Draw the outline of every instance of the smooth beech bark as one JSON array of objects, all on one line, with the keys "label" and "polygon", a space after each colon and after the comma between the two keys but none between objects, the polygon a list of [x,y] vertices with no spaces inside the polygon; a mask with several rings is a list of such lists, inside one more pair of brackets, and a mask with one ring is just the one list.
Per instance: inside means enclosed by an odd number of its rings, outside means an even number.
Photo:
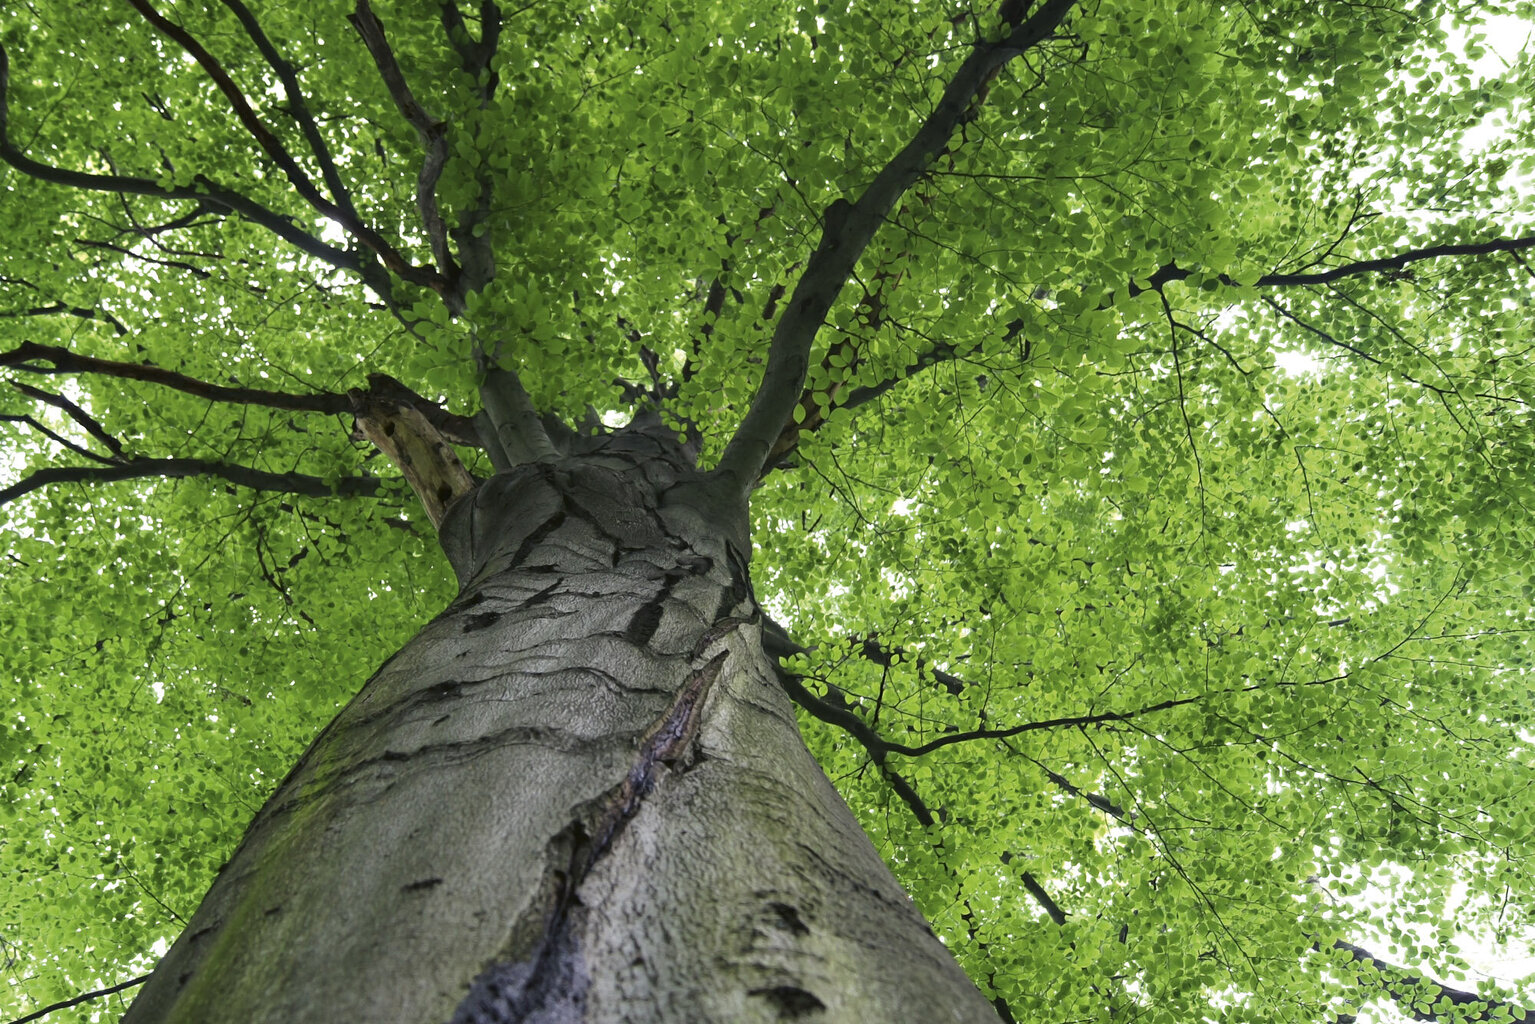
[{"label": "smooth beech bark", "polygon": [[479,1024],[519,1021],[996,1021],[995,1012],[924,923],[805,747],[760,641],[761,620],[749,580],[745,506],[737,488],[712,486],[678,445],[636,428],[591,443],[587,451],[507,469],[449,508],[440,536],[462,586],[456,601],[387,662],[319,737],[260,813],[187,928],[124,1019],[129,1024],[159,1022]]}]

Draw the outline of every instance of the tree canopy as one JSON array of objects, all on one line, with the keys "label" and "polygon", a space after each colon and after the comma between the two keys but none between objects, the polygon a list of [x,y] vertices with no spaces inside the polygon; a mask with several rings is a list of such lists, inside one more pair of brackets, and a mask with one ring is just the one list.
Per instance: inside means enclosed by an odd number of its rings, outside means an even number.
[{"label": "tree canopy", "polygon": [[[1531,639],[1535,616],[1533,65],[1517,3],[1126,0],[970,3],[460,3],[18,0],[0,19],[0,497],[8,547],[0,568],[0,825],[1,1016],[15,1017],[142,974],[179,930],[264,796],[360,681],[452,597],[454,581],[410,486],[352,423],[369,400],[404,396],[438,425],[477,477],[493,472],[469,424],[487,368],[514,369],[538,411],[590,431],[656,411],[700,442],[703,462],[764,463],[752,501],[755,581],[812,749],[936,930],[984,992],[1017,1021],[1323,1021],[1508,1015],[1535,993],[1518,979],[1489,983],[1467,964],[1472,944],[1521,944],[1535,893]],[[812,319],[806,380],[763,462],[729,446],[765,375],[792,372],[774,335],[793,316]],[[842,277],[817,256],[861,231],[867,236]],[[110,998],[48,1019],[114,1019]],[[800,298],[825,289],[824,316]]]}]

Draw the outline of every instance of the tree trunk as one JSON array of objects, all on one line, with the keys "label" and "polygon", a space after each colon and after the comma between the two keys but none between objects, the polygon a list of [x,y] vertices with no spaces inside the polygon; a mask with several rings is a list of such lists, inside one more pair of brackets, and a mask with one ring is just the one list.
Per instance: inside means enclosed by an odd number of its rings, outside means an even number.
[{"label": "tree trunk", "polygon": [[801,741],[793,713],[764,656],[748,573],[745,507],[716,494],[675,447],[632,431],[580,456],[505,470],[448,510],[441,537],[462,585],[456,601],[383,666],[316,741],[260,813],[184,932],[124,1018],[125,1022],[489,1024],[495,1022],[991,1021],[997,1016],[915,911]]}]

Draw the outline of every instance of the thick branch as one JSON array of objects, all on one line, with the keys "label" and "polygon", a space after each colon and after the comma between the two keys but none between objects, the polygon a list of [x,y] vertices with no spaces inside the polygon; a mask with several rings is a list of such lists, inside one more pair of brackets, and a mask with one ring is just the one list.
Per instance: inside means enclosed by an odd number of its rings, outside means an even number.
[{"label": "thick branch", "polygon": [[[502,24],[501,12],[495,0],[482,0],[479,10],[481,37],[478,42],[473,40],[455,0],[439,0],[439,16],[450,43],[459,56],[464,70],[477,79],[479,72],[488,69],[497,47]],[[482,96],[488,99],[492,84],[488,83]]]},{"label": "thick branch", "polygon": [[112,464],[115,460],[92,451],[64,437],[29,415],[0,414],[0,422],[12,422],[25,424],[61,446],[79,455],[104,464]]},{"label": "thick branch", "polygon": [[723,453],[716,472],[732,474],[741,488],[749,488],[759,476],[775,441],[789,422],[807,375],[810,347],[828,312],[874,234],[904,192],[925,172],[959,126],[974,117],[975,106],[984,89],[1008,62],[1049,37],[1072,9],[1076,0],[1047,0],[1000,41],[977,44],[952,78],[934,110],[907,145],[889,161],[854,204],[839,198],[825,210],[821,243],[809,261],[773,334],[762,382],[748,412]]},{"label": "thick branch", "polygon": [[[24,342],[15,349],[0,354],[0,365],[42,374],[91,373],[157,384],[210,400],[293,410],[341,414],[352,411],[348,396],[332,393],[298,394],[258,389],[217,385],[150,364],[135,364],[80,355],[62,347]],[[37,361],[46,361],[47,366],[37,365]]]},{"label": "thick branch", "polygon": [[474,490],[475,482],[465,469],[445,437],[410,403],[371,396],[361,391],[354,391],[351,396],[356,410],[358,428],[401,472],[422,504],[434,528],[440,527],[448,506],[458,498]]},{"label": "thick branch", "polygon": [[[795,678],[779,673],[790,696],[814,717],[844,729],[864,744],[877,746],[882,752],[915,757],[957,743],[979,740],[1001,740],[1032,731],[1122,722],[1219,697],[1262,690],[1268,687],[1261,683],[1212,691],[1191,697],[1169,699],[1130,711],[1095,713],[1033,721],[1010,727],[982,729],[948,733],[926,743],[914,746],[889,741],[878,735],[853,712],[810,694]],[[764,650],[777,660],[807,650],[791,640],[781,626],[770,622],[764,631]],[[1281,681],[1269,685],[1279,687],[1326,685],[1348,677],[1339,676],[1303,681]],[[941,676],[934,670],[935,678],[953,692],[964,689],[965,681],[946,673]],[[864,655],[879,664],[881,656],[890,657],[875,645],[872,652],[865,646]]]},{"label": "thick branch", "polygon": [[[836,707],[811,695],[800,683],[799,678],[775,665],[776,674],[781,685],[793,700],[815,717],[841,728],[860,744],[899,798],[907,805],[918,822],[926,828],[936,824],[936,819],[908,781],[887,764],[887,755],[893,748],[860,718],[850,711]],[[1024,870],[1020,876],[1021,883],[1056,925],[1064,925],[1067,916],[1032,873]],[[776,658],[803,651],[777,622],[765,618],[764,649]]]},{"label": "thick branch", "polygon": [[[493,194],[489,165],[481,167],[476,176],[479,192],[475,202],[463,210],[451,233],[457,245],[461,265],[454,292],[447,297],[452,303],[487,285],[495,275],[494,232],[489,228]],[[500,7],[492,0],[482,0],[479,10],[480,38],[477,42],[472,39],[455,0],[439,0],[439,16],[450,44],[459,56],[462,70],[478,84],[479,105],[482,110],[489,106],[498,82],[498,75],[490,65],[499,43],[502,21]]]},{"label": "thick branch", "polygon": [[[1348,953],[1354,961],[1368,964],[1381,974],[1387,992],[1406,1015],[1416,1021],[1437,1021],[1451,1018],[1456,1021],[1491,1021],[1505,1014],[1514,1021],[1528,1020],[1529,1016],[1524,1009],[1509,1003],[1480,996],[1475,993],[1456,989],[1426,978],[1417,972],[1385,962],[1366,949],[1342,940],[1333,942],[1333,948]],[[1427,1000],[1428,1008],[1421,1009],[1412,1005],[1414,997]],[[1473,1012],[1471,1007],[1480,1007]]]},{"label": "thick branch", "polygon": [[1058,926],[1064,926],[1068,916],[1030,872],[1023,870],[1019,880],[1045,912],[1052,922]]},{"label": "thick branch", "polygon": [[362,265],[353,253],[326,243],[295,226],[291,219],[237,193],[221,187],[200,175],[196,186],[164,187],[151,180],[131,176],[90,174],[47,165],[32,160],[13,146],[5,136],[6,106],[5,95],[7,80],[4,49],[0,46],[0,159],[30,177],[68,187],[128,195],[140,195],[169,200],[190,200],[236,214],[269,230],[301,251],[337,269],[355,273],[372,285]]},{"label": "thick branch", "polygon": [[[1255,287],[1277,287],[1327,284],[1351,276],[1399,271],[1416,262],[1451,256],[1473,256],[1506,253],[1514,254],[1535,247],[1535,236],[1513,239],[1495,239],[1483,242],[1446,244],[1404,251],[1394,256],[1348,263],[1322,271],[1307,273],[1273,273],[1264,275],[1254,282]],[[1188,279],[1195,272],[1178,267],[1175,262],[1169,262],[1146,278],[1149,288],[1131,282],[1128,292],[1132,297],[1148,290],[1159,290],[1168,283]],[[1238,282],[1223,273],[1217,277],[1224,286],[1239,287]]]},{"label": "thick branch", "polygon": [[333,204],[324,197],[276,136],[259,117],[238,86],[218,60],[195,38],[184,29],[163,16],[146,0],[127,0],[141,15],[163,35],[180,45],[199,65],[218,89],[223,93],[241,124],[261,148],[284,173],[297,193],[321,213],[332,215],[339,212]]},{"label": "thick branch", "polygon": [[108,432],[94,417],[87,413],[77,404],[63,396],[44,391],[17,381],[11,381],[12,386],[26,396],[53,406],[60,409],[87,431],[92,436],[99,440],[116,456],[122,456],[123,447],[120,441]]},{"label": "thick branch", "polygon": [[806,710],[812,717],[841,729],[860,743],[877,763],[882,763],[889,752],[899,752],[898,745],[889,743],[849,709],[837,706],[810,693],[802,684],[799,677],[785,671],[778,671],[780,683],[792,700]]},{"label": "thick branch", "polygon": [[[127,0],[156,29],[186,50],[227,98],[241,124],[283,172],[299,196],[318,212],[340,224],[390,270],[403,280],[441,292],[446,289],[446,283],[434,268],[413,266],[374,230],[361,221],[342,191],[334,203],[322,194],[272,131],[262,122],[238,86],[215,57],[183,28],[163,16],[146,0]],[[260,49],[265,36],[247,10],[242,17],[238,4],[226,0]],[[267,41],[263,54],[270,62],[277,54]],[[322,141],[318,144],[326,154],[321,163],[329,162],[328,153]],[[298,82],[293,78],[294,93]]]},{"label": "thick branch", "polygon": [[50,484],[100,482],[159,477],[169,479],[210,476],[257,490],[297,494],[312,497],[350,497],[376,495],[382,490],[383,481],[372,476],[346,477],[330,482],[318,477],[295,473],[277,473],[207,460],[186,458],[133,458],[119,464],[78,467],[51,467],[36,471],[15,484],[0,490],[0,506]]},{"label": "thick branch", "polygon": [[[1415,1021],[1440,1021],[1453,1016],[1455,1020],[1491,1021],[1504,1012],[1515,1021],[1529,1019],[1524,1009],[1431,981],[1416,973],[1384,961],[1355,944],[1338,939],[1332,947],[1347,952],[1356,961],[1369,964],[1381,974],[1387,994]],[[926,752],[942,744],[928,744],[921,748],[906,748],[886,740],[850,710],[813,696],[802,686],[798,677],[776,666],[779,682],[795,702],[819,720],[840,728],[863,747],[882,770],[888,753]],[[1126,824],[1132,824],[1130,813],[1101,795],[1083,790],[1033,758],[1027,758],[1044,772],[1054,786],[1072,795],[1084,798],[1096,808]],[[792,640],[781,625],[764,617],[763,648],[775,661],[808,650]],[[1031,873],[1024,871],[1019,880],[1057,926],[1064,925],[1068,916]],[[903,781],[895,788],[923,825],[933,824],[933,816]],[[1103,717],[1120,719],[1199,699],[1191,698],[1157,705],[1124,715]],[[871,653],[866,646],[865,655],[878,662],[891,660],[889,653],[876,647]],[[1428,1000],[1429,1009],[1418,1009],[1411,1004],[1415,996]],[[1036,723],[1013,730],[996,730],[991,732],[1017,732],[1047,724]],[[1472,1006],[1481,1007],[1472,1015],[1464,1015]]]},{"label": "thick branch", "polygon": [[317,123],[310,110],[293,66],[277,51],[253,14],[241,0],[223,0],[224,4],[234,13],[249,37],[282,83],[290,112],[297,122],[314,157],[333,199],[352,222],[360,224],[360,218]]},{"label": "thick branch", "polygon": [[552,459],[557,453],[549,434],[515,372],[491,366],[480,388],[483,411],[476,419],[482,441],[497,471],[521,464]]},{"label": "thick branch", "polygon": [[143,984],[149,979],[150,975],[146,974],[111,986],[89,992],[51,1004],[24,1016],[8,1022],[6,1024],[29,1024],[60,1010],[72,1007]]},{"label": "thick branch", "polygon": [[[838,407],[847,409],[856,408],[880,398],[890,390],[924,370],[959,358],[960,352],[954,345],[945,341],[937,341],[932,347],[918,356],[898,373],[875,384],[856,388],[849,392],[844,400],[838,403]],[[1022,332],[1025,323],[1020,319],[1009,322],[1005,333],[997,344],[1005,345],[1011,342]],[[1026,361],[1031,353],[1031,344],[1025,339],[1020,357],[1020,362]]]},{"label": "thick branch", "polygon": [[117,335],[121,336],[127,333],[127,329],[115,316],[93,308],[69,306],[57,302],[44,306],[33,307],[23,310],[0,312],[0,318],[15,318],[54,315],[66,315],[110,324]]},{"label": "thick branch", "polygon": [[[1095,725],[1126,721],[1143,716],[1194,704],[1216,697],[1265,690],[1264,684],[1253,684],[1242,687],[1235,687],[1184,698],[1169,699],[1128,712],[1107,712],[1034,721],[1001,729],[981,729],[945,734],[926,743],[914,746],[892,743],[887,744],[889,751],[909,756],[919,756],[956,743],[990,739],[1003,739],[1038,730]],[[1302,682],[1280,682],[1272,685],[1279,686],[1322,685],[1339,681],[1346,675]]]},{"label": "thick branch", "polygon": [[1097,810],[1109,815],[1124,824],[1133,826],[1132,816],[1128,811],[1100,794],[1082,789],[1034,758],[1023,755],[1025,759],[1036,765],[1057,788],[1070,795],[1084,799]]},{"label": "thick branch", "polygon": [[[149,364],[137,364],[78,355],[65,348],[25,342],[10,352],[0,353],[0,365],[41,374],[93,373],[166,386],[207,400],[291,410],[343,415],[356,411],[351,395],[326,392],[304,394],[218,385]],[[385,374],[372,374],[368,376],[369,396],[410,404],[447,439],[458,445],[476,446],[480,443],[471,418],[452,414]],[[37,365],[42,360],[50,365]]]},{"label": "thick branch", "polygon": [[335,268],[360,274],[364,271],[354,254],[327,244],[296,227],[290,219],[238,193],[223,188],[199,175],[196,186],[166,187],[148,179],[115,174],[101,175],[68,170],[34,161],[12,143],[8,135],[9,97],[9,64],[7,51],[0,44],[0,159],[30,177],[69,187],[128,195],[142,195],[168,200],[192,200],[204,207],[220,208],[263,226],[299,249]]},{"label": "thick branch", "polygon": [[438,207],[435,188],[448,156],[446,125],[427,114],[413,94],[388,43],[384,28],[366,0],[356,0],[356,10],[348,18],[366,45],[391,97],[404,117],[415,129],[426,153],[418,177],[416,199],[436,262],[451,281],[458,277],[458,269],[449,250],[446,228]]}]

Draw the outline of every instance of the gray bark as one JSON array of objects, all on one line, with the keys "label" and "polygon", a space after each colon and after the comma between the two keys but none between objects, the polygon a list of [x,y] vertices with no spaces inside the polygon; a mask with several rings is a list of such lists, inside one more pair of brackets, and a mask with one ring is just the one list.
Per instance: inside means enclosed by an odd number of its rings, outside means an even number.
[{"label": "gray bark", "polygon": [[518,466],[497,476],[448,510],[441,537],[463,587],[457,600],[381,669],[320,736],[260,813],[186,929],[124,1019],[129,1024],[160,1022],[482,1024],[509,1022],[996,1021],[996,1015],[911,905],[801,741],[793,713],[762,650],[758,612],[748,578],[745,512],[736,488],[712,490],[675,447],[630,431],[585,454]]}]

